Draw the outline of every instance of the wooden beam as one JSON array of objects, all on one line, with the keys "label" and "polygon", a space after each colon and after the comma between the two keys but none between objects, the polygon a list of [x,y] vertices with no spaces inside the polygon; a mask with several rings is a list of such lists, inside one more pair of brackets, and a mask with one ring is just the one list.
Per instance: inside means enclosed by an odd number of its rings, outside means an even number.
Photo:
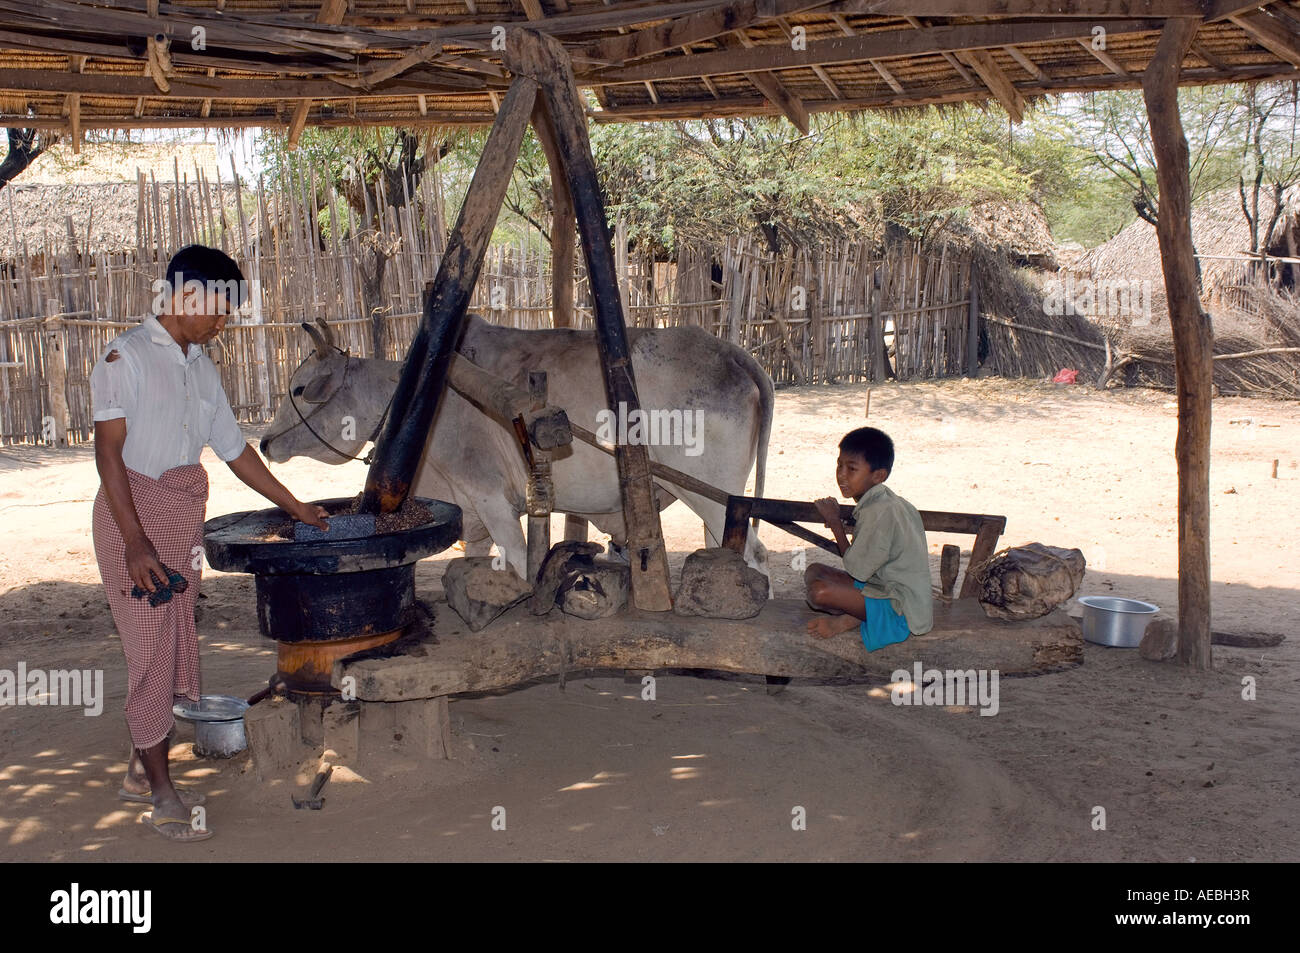
[{"label": "wooden beam", "polygon": [[1300,43],[1295,35],[1280,20],[1263,12],[1257,11],[1230,16],[1228,19],[1243,30],[1258,44],[1293,65],[1300,66]]},{"label": "wooden beam", "polygon": [[[311,100],[305,100],[296,104],[289,128],[287,146],[290,151],[296,150],[311,107]],[[317,13],[316,22],[321,24],[334,25],[341,23],[347,8],[347,0],[321,0],[321,5]]]},{"label": "wooden beam", "polygon": [[1049,78],[1045,72],[1019,49],[1014,46],[1008,45],[1003,47],[1004,51],[1010,56],[1033,77],[1041,82],[1048,82]]},{"label": "wooden beam", "polygon": [[574,274],[577,228],[576,211],[563,164],[560,146],[547,111],[539,106],[535,108],[532,119],[533,127],[547,160],[553,199],[551,237],[552,287],[552,325],[557,328],[574,327]]},{"label": "wooden beam", "polygon": [[753,25],[764,20],[783,17],[824,5],[826,0],[743,0],[671,20],[617,37],[609,37],[589,45],[586,50],[592,57],[620,63],[709,39]]},{"label": "wooden beam", "polygon": [[1118,76],[1126,77],[1130,75],[1127,69],[1104,50],[1094,47],[1091,41],[1080,38],[1077,41],[1082,48],[1086,50],[1103,64],[1113,73]]},{"label": "wooden beam", "polygon": [[517,0],[522,10],[530,21],[539,21],[545,19],[546,15],[541,6],[539,0]]},{"label": "wooden beam", "polygon": [[1192,42],[1190,49],[1196,55],[1207,63],[1211,67],[1219,71],[1225,71],[1229,69],[1228,64],[1223,60],[1217,57],[1208,50],[1199,39]]},{"label": "wooden beam", "polygon": [[82,131],[80,115],[80,94],[70,94],[67,98],[66,106],[69,117],[69,130],[74,154],[79,154],[82,136]]},{"label": "wooden beam", "polygon": [[1191,194],[1188,147],[1180,117],[1177,95],[1182,63],[1199,28],[1198,20],[1173,20],[1163,30],[1154,56],[1143,76],[1143,91],[1148,113],[1160,196],[1156,227],[1174,344],[1178,409],[1178,429],[1175,452],[1178,474],[1179,566],[1179,660],[1195,670],[1211,669],[1210,530],[1209,482],[1213,376],[1213,328],[1201,307],[1191,224]]},{"label": "wooden beam", "polygon": [[870,64],[887,84],[897,93],[904,93],[905,91],[903,87],[886,67],[878,60],[870,60]]},{"label": "wooden beam", "polygon": [[[539,77],[541,93],[572,195],[596,312],[596,338],[609,404],[632,412],[640,406],[630,355],[609,227],[590,145],[582,103],[565,49],[555,38],[527,30],[509,28],[502,62],[517,76]],[[631,568],[632,600],[637,608],[664,612],[672,607],[667,559],[645,444],[620,444],[615,448]]]},{"label": "wooden beam", "polygon": [[480,275],[484,257],[516,165],[518,155],[536,100],[539,84],[529,76],[517,75],[493,124],[433,281],[426,288],[422,317],[406,355],[384,426],[375,443],[375,451],[357,512],[378,514],[397,510],[411,490],[444,389],[469,302]]},{"label": "wooden beam", "polygon": [[[978,81],[965,67],[952,52],[945,51],[941,54],[949,64],[960,77],[971,86],[979,86]],[[928,22],[911,15],[903,17],[914,29],[923,29],[928,26]],[[839,20],[845,31],[851,34],[852,30],[848,28],[841,15]]]},{"label": "wooden beam", "polygon": [[[766,44],[743,50],[728,48],[689,57],[662,58],[645,64],[592,71],[579,78],[583,83],[639,83],[647,79],[656,81],[712,75],[822,66],[977,49],[999,48],[1010,43],[1031,43],[1091,37],[1092,23],[1074,20],[1012,24],[980,24],[883,31],[859,35],[834,37],[809,43],[806,50],[792,50],[788,43]],[[1160,20],[1125,20],[1107,24],[1108,34],[1154,32],[1160,28]]]},{"label": "wooden beam", "polygon": [[[806,136],[809,128],[809,117],[801,102],[773,75],[763,72],[746,72],[744,77],[785,115],[788,120]],[[740,30],[739,32],[718,38],[727,50],[748,49],[757,49],[756,45]]]},{"label": "wooden beam", "polygon": [[967,50],[959,56],[976,72],[992,94],[1006,110],[1014,123],[1020,123],[1023,119],[1026,103],[1023,96],[986,50]]},{"label": "wooden beam", "polygon": [[1200,0],[840,0],[827,8],[850,14],[885,16],[948,17],[1043,17],[1085,19],[1143,17],[1201,17],[1204,13]]},{"label": "wooden beam", "polygon": [[[263,80],[206,78],[197,76],[171,76],[167,95],[160,94],[153,79],[110,73],[70,73],[28,69],[0,70],[0,90],[62,94],[76,93],[99,97],[133,97],[146,95],[152,98],[177,99],[255,100],[267,97],[268,83]],[[406,76],[373,90],[349,90],[333,82],[321,80],[275,80],[272,89],[276,100],[325,100],[358,97],[364,99],[482,89],[485,84],[481,78],[439,70],[409,71]]]},{"label": "wooden beam", "polygon": [[[641,104],[610,107],[607,111],[595,114],[596,122],[652,121],[701,118],[770,115],[775,108],[766,98],[759,96],[732,96],[715,101],[695,101],[684,103],[665,103],[657,107]],[[804,100],[803,104],[810,114],[819,112],[873,109],[908,108],[925,105],[983,100],[989,98],[986,89],[980,87],[935,91],[916,89],[902,95],[894,93],[826,100]],[[1247,66],[1233,66],[1230,74],[1207,68],[1185,69],[1182,74],[1184,85],[1219,85],[1238,82],[1281,81],[1300,81],[1300,70],[1287,64],[1266,63]],[[1141,88],[1141,73],[1122,77],[1107,73],[1085,76],[1053,79],[1050,83],[1024,82],[1014,84],[1024,97],[1066,92],[1080,92]]]}]

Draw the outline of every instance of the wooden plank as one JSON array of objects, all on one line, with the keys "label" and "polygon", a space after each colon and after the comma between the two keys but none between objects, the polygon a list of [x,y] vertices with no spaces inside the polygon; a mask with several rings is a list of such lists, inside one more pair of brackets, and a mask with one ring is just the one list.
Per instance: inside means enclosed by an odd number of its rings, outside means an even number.
[{"label": "wooden plank", "polygon": [[[574,204],[596,310],[596,329],[609,406],[626,405],[629,414],[640,406],[630,359],[623,312],[611,249],[611,238],[586,127],[582,104],[563,45],[551,37],[516,28],[508,30],[503,60],[513,73],[542,77],[542,97],[561,154]],[[668,567],[658,510],[655,504],[647,448],[643,445],[619,445],[616,452],[631,566],[632,598],[638,608],[664,612],[672,607]]]}]

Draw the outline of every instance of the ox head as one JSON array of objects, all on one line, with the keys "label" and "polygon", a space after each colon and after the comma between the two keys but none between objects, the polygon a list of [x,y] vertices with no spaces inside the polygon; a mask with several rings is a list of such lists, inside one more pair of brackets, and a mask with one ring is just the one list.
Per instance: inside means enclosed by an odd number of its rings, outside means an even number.
[{"label": "ox head", "polygon": [[273,462],[284,462],[293,457],[304,455],[330,464],[342,464],[358,454],[378,426],[397,381],[396,362],[353,357],[336,347],[332,331],[322,318],[314,325],[303,322],[302,326],[313,342],[314,349],[291,376],[289,389],[259,445],[263,455]]}]

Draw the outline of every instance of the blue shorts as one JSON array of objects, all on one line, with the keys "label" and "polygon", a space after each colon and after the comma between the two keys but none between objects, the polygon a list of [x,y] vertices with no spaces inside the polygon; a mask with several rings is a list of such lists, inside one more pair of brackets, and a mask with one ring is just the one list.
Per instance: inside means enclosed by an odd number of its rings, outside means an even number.
[{"label": "blue shorts", "polygon": [[[905,617],[894,609],[890,599],[864,596],[865,613],[866,617],[860,624],[859,628],[864,647],[870,652],[891,644],[901,642],[908,638],[910,631]],[[859,590],[863,590],[865,583],[855,580],[853,585]]]}]

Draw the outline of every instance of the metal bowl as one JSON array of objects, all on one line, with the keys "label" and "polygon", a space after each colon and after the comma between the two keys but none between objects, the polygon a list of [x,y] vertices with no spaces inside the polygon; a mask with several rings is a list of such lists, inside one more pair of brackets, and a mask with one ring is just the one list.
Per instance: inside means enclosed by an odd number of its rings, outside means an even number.
[{"label": "metal bowl", "polygon": [[198,705],[187,699],[176,703],[173,708],[174,716],[193,722],[195,729],[194,751],[198,756],[228,758],[245,750],[247,746],[243,717],[244,712],[250,707],[244,699],[227,695],[202,695]]},{"label": "metal bowl", "polygon": [[1082,630],[1085,641],[1113,647],[1138,647],[1148,624],[1159,610],[1159,606],[1141,601],[1114,597],[1094,596],[1084,596],[1077,600],[1083,608]]}]

